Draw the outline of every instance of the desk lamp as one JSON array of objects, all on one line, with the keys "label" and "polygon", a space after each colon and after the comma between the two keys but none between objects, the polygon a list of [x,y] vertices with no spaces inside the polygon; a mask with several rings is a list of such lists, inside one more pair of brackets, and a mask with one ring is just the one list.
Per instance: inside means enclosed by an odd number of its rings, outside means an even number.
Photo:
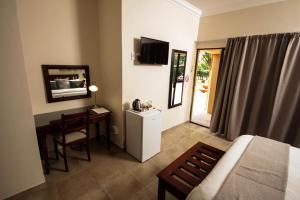
[{"label": "desk lamp", "polygon": [[95,102],[94,107],[95,108],[97,108],[98,107],[96,103],[96,92],[98,91],[98,87],[95,85],[91,85],[87,88],[93,93],[94,93]]}]

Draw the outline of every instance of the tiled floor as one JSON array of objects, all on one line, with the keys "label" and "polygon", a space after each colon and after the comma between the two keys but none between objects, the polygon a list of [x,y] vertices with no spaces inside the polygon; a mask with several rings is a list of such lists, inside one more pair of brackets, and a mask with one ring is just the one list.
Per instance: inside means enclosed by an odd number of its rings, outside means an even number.
[{"label": "tiled floor", "polygon": [[[51,165],[52,169],[50,175],[46,175],[46,183],[35,188],[15,196],[10,199],[39,200],[92,200],[111,199],[116,200],[135,199],[139,200],[148,199],[156,199],[158,182],[156,176],[157,173],[198,141],[211,145],[220,149],[225,150],[230,146],[229,142],[210,133],[208,129],[190,123],[186,123],[163,132],[162,140],[162,151],[154,157],[144,163],[140,163],[123,151],[113,146],[110,151],[106,149],[104,144],[100,144],[95,141],[91,141],[92,150],[91,154],[92,162],[83,161],[73,157],[86,158],[85,151],[79,152],[72,150],[69,153],[70,156],[68,160],[70,172],[66,173],[58,169],[64,169],[62,158],[59,161],[53,160]],[[166,199],[175,199],[172,195],[167,194]]]},{"label": "tiled floor", "polygon": [[210,114],[206,112],[203,112],[196,115],[193,115],[191,120],[195,123],[203,126],[209,127],[210,125],[211,118],[211,114]]},{"label": "tiled floor", "polygon": [[[191,121],[198,124],[208,127],[210,126],[211,116],[212,115],[207,112],[208,110],[207,106],[208,100],[208,93],[206,92],[204,93],[200,91],[195,90],[194,95],[194,99],[193,101]],[[198,85],[195,87],[200,87],[199,84],[201,85],[202,85],[201,83],[197,83]]]}]

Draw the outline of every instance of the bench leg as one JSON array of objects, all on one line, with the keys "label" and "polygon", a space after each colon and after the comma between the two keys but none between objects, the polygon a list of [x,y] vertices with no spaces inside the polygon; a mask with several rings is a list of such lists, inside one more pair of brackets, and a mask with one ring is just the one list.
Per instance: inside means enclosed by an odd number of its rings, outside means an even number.
[{"label": "bench leg", "polygon": [[164,186],[162,181],[159,179],[158,190],[158,200],[165,200],[165,192],[166,190]]}]

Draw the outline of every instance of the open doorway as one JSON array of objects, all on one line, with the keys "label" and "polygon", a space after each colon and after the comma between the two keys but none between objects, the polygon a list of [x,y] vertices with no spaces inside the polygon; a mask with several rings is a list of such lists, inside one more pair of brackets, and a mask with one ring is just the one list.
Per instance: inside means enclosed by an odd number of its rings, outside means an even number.
[{"label": "open doorway", "polygon": [[222,59],[223,51],[225,49],[219,48],[215,49],[198,49],[197,53],[197,57],[195,69],[193,94],[191,114],[190,120],[194,123],[198,124],[202,126],[209,127],[210,125],[211,115],[214,102],[217,82],[219,71],[220,64]]}]

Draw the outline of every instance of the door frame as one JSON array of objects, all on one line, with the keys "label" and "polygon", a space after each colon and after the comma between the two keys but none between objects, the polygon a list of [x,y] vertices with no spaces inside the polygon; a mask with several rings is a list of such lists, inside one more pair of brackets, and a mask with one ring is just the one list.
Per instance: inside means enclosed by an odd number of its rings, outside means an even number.
[{"label": "door frame", "polygon": [[[196,123],[191,121],[193,108],[194,99],[195,85],[196,77],[197,73],[196,73],[198,61],[199,52],[202,50],[209,50],[220,49],[221,51],[221,55],[220,64],[219,68],[220,68],[223,61],[224,54],[225,48],[226,47],[222,47],[218,48],[197,48],[196,59],[195,58],[194,73],[193,81],[192,88],[193,86],[192,94],[192,98],[190,110],[190,115],[189,122],[206,128],[210,128],[201,124]],[[219,78],[220,70],[219,69],[218,76],[218,80]]]}]

